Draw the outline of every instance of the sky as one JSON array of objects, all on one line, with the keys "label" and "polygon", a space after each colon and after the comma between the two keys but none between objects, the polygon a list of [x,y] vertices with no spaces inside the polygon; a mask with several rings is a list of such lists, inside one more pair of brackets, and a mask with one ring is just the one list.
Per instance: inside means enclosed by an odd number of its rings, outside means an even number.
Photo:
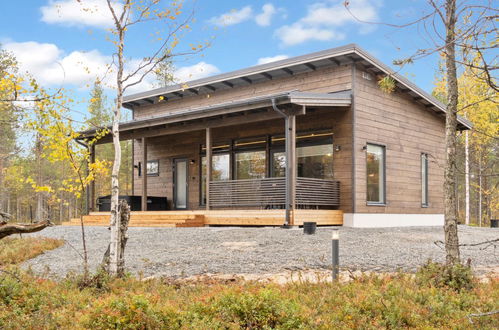
[{"label": "sky", "polygon": [[[394,60],[403,58],[428,45],[418,28],[399,29],[377,24],[361,23],[345,10],[342,0],[276,0],[272,1],[230,0],[198,0],[194,2],[185,0],[184,15],[192,13],[195,20],[191,25],[191,31],[182,37],[176,50],[180,52],[187,49],[193,44],[209,42],[210,46],[198,54],[176,58],[173,73],[178,83],[269,62],[353,43],[357,44],[391,67]],[[106,74],[108,64],[112,62],[113,46],[108,40],[108,29],[112,23],[104,0],[19,0],[14,1],[0,1],[0,47],[14,53],[18,60],[22,71],[29,71],[43,87],[55,89],[62,87],[71,91],[80,103],[74,105],[76,118],[83,116],[91,87],[96,78],[106,81],[108,99],[113,100],[113,74]],[[430,9],[425,0],[349,0],[351,12],[362,21],[402,24],[422,15]],[[144,24],[129,31],[126,53],[128,59],[127,70],[131,70],[143,57],[152,55],[158,44],[155,32],[163,27],[156,24]],[[428,92],[432,90],[438,63],[438,56],[430,56],[403,68],[400,72]],[[152,75],[126,93],[130,94],[154,88],[157,83]]]}]

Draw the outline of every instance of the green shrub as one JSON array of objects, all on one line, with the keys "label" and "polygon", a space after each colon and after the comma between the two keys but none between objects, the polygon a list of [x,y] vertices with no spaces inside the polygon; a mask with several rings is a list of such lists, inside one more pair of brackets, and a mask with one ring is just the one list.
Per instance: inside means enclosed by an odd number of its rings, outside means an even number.
[{"label": "green shrub", "polygon": [[456,291],[469,290],[473,288],[474,284],[474,279],[471,267],[460,264],[446,264],[433,262],[430,260],[425,264],[419,268],[416,274],[416,280],[419,285],[430,286],[438,288],[450,288]]},{"label": "green shrub", "polygon": [[110,283],[112,278],[104,269],[99,269],[95,274],[91,274],[86,276],[82,275],[77,275],[73,278],[68,279],[70,283],[72,282],[76,283],[77,287],[81,290],[88,288],[95,289],[100,292],[108,292],[110,289]]},{"label": "green shrub", "polygon": [[213,310],[221,320],[237,326],[244,329],[272,329],[277,328],[286,329],[297,328],[305,326],[305,321],[300,315],[299,307],[297,303],[288,299],[283,297],[279,291],[271,288],[266,288],[255,293],[249,292],[230,292],[217,299],[213,304]]},{"label": "green shrub", "polygon": [[166,324],[171,328],[179,328],[175,326],[179,321],[176,313],[172,311],[161,311],[155,306],[143,295],[124,295],[126,296],[108,298],[94,305],[89,314],[84,317],[83,322],[84,326],[88,328],[101,329],[149,329],[164,328]]}]

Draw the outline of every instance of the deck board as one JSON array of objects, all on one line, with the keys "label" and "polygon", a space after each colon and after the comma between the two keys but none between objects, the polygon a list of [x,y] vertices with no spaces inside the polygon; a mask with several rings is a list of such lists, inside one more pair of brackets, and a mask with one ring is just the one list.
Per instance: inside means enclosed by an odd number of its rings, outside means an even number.
[{"label": "deck board", "polygon": [[[248,226],[278,226],[284,223],[285,210],[211,210],[175,211],[159,211],[131,212],[130,227],[201,227],[207,225]],[[339,210],[295,210],[295,221],[294,225],[303,225],[303,222],[311,221],[317,223],[317,225],[343,225],[343,211]],[[90,226],[105,226],[109,225],[110,212],[93,212],[83,217],[84,224]],[[80,219],[73,219],[68,222],[64,222],[63,225],[80,225]]]}]

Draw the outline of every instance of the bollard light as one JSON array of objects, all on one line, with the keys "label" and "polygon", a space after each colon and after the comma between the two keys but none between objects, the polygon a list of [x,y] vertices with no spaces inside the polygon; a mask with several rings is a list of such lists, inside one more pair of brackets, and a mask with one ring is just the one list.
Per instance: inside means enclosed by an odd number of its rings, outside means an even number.
[{"label": "bollard light", "polygon": [[332,277],[333,281],[334,281],[338,280],[339,272],[339,230],[337,229],[333,229],[332,234]]}]

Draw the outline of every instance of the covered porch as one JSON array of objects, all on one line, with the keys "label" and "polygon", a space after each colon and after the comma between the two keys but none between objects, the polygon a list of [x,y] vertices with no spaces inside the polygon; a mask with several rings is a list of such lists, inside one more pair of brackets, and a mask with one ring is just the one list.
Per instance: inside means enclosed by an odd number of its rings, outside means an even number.
[{"label": "covered porch", "polygon": [[[351,91],[331,93],[305,93],[296,91],[178,111],[158,117],[139,119],[120,125],[120,139],[134,139],[134,195],[141,195],[141,210],[132,213],[132,224],[185,226],[216,225],[300,225],[305,221],[314,221],[321,225],[342,225],[342,200],[340,192],[341,181],[346,171],[344,167],[332,169],[333,153],[347,148],[348,137],[340,135],[333,148],[334,117],[346,117],[351,103]],[[91,185],[88,196],[89,213],[84,220],[89,223],[98,222],[109,217],[106,213],[97,212],[95,190]],[[150,196],[163,196],[169,199],[169,210],[149,211],[147,202]],[[111,142],[108,135],[98,143]],[[164,151],[176,147],[175,151]],[[197,143],[197,150],[192,150]]]}]

